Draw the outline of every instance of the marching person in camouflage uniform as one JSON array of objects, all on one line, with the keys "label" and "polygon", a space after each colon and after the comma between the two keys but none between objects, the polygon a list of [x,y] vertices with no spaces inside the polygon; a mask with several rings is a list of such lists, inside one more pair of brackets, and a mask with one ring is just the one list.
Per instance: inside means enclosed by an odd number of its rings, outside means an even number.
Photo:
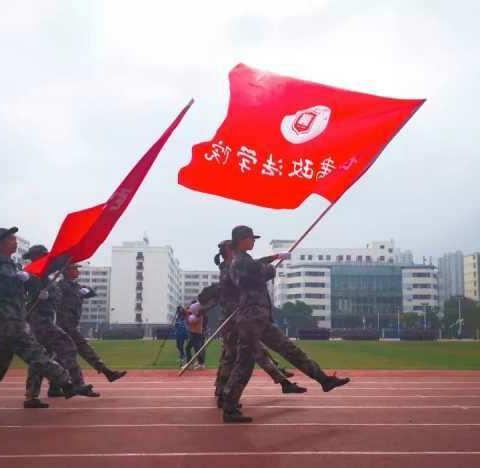
[{"label": "marching person in camouflage uniform", "polygon": [[[25,293],[24,283],[30,279],[30,275],[26,272],[19,270],[11,258],[17,247],[17,241],[15,235],[19,228],[0,228],[0,381],[2,380],[8,369],[14,354],[16,354],[28,364],[31,371],[40,374],[61,387],[66,398],[77,395],[68,373],[62,366],[48,356],[45,350],[29,332],[26,320]],[[48,407],[48,405],[37,400],[37,407]]]},{"label": "marching person in camouflage uniform", "polygon": [[[85,385],[82,371],[77,360],[77,349],[71,337],[55,323],[55,316],[61,301],[61,291],[57,283],[49,283],[48,274],[45,279],[32,276],[25,284],[27,293],[30,312],[28,320],[32,332],[37,340],[50,354],[55,356],[58,361],[69,373],[76,390],[77,394],[90,397],[97,397],[101,395],[92,390],[92,385]],[[38,397],[40,393],[43,377],[34,369],[30,367],[26,385],[26,400],[24,404],[25,408],[38,407]],[[48,253],[47,248],[42,245],[34,245],[23,255],[23,259],[34,261]],[[48,392],[49,397],[63,396],[63,392],[57,386],[51,385]]]},{"label": "marching person in camouflage uniform", "polygon": [[348,378],[342,379],[325,374],[316,362],[312,360],[299,348],[289,340],[271,320],[271,310],[272,306],[267,288],[267,282],[275,277],[275,269],[271,264],[260,261],[256,261],[246,252],[253,249],[255,242],[259,237],[254,235],[253,230],[246,226],[237,226],[232,231],[232,246],[235,253],[230,269],[230,278],[239,291],[239,305],[236,320],[238,331],[237,355],[234,367],[225,386],[223,396],[224,422],[251,422],[252,418],[243,415],[238,409],[238,403],[243,391],[251,376],[255,361],[254,357],[262,342],[271,349],[285,357],[292,365],[314,380],[320,383],[324,391],[328,392],[336,387],[344,385],[349,382]]},{"label": "marching person in camouflage uniform", "polygon": [[[227,319],[238,306],[239,296],[237,288],[231,281],[229,274],[229,268],[234,255],[230,240],[219,243],[219,252],[215,257],[214,261],[220,270],[220,282],[212,287],[206,288],[205,293],[199,295],[199,301],[211,307],[213,303],[218,303],[222,310],[222,320]],[[215,386],[215,394],[218,408],[223,408],[223,389],[228,380],[235,363],[238,335],[235,320],[230,320],[222,331],[223,345]],[[256,363],[270,376],[275,383],[281,385],[283,393],[304,393],[306,389],[298,386],[287,379],[293,375],[285,370],[279,368],[277,363],[272,359],[264,345],[260,345],[256,350],[254,358]],[[273,261],[276,256],[263,258],[263,262]]]},{"label": "marching person in camouflage uniform", "polygon": [[61,302],[57,314],[57,325],[61,327],[73,340],[77,348],[78,353],[95,369],[100,373],[103,373],[110,382],[116,381],[125,375],[127,371],[114,371],[109,369],[79,331],[79,326],[82,310],[82,305],[84,300],[95,296],[95,292],[91,289],[86,287],[82,287],[77,281],[79,274],[78,265],[74,264],[67,266],[63,274],[64,278],[58,283],[61,290]]}]

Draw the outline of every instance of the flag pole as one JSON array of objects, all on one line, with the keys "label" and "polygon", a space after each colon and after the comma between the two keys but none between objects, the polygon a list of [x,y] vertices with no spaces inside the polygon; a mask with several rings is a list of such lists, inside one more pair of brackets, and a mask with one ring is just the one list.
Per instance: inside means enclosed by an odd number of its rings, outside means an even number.
[{"label": "flag pole", "polygon": [[[65,262],[64,266],[63,267],[56,271],[56,272],[51,279],[50,279],[42,290],[48,291],[53,284],[58,278],[68,267],[71,263],[72,259],[71,257],[68,257]],[[26,314],[27,322],[30,316],[38,305],[40,301],[40,299],[38,295],[37,297],[27,311],[27,316]]]},{"label": "flag pole", "polygon": [[192,359],[183,366],[178,374],[179,377],[183,375],[183,374],[191,365],[200,354],[208,347],[211,342],[231,320],[235,316],[237,311],[235,310],[231,315],[227,317],[217,329],[207,340],[195,355],[191,358]]},{"label": "flag pole", "polygon": [[[224,327],[236,314],[238,309],[236,309],[232,314],[225,319],[225,320],[209,338],[200,349],[192,358],[191,360],[182,367],[178,375],[178,376],[182,376],[183,374],[203,351],[220,332]],[[291,253],[305,238],[316,226],[324,217],[335,204],[339,199],[332,203],[324,210],[321,213],[314,221],[296,241],[292,245],[287,252]],[[283,261],[281,258],[275,265],[275,268],[278,268]]]}]

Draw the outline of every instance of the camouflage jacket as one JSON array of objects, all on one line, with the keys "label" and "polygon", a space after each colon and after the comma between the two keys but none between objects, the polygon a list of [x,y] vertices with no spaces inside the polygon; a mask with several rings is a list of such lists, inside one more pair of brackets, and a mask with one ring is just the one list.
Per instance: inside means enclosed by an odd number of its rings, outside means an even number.
[{"label": "camouflage jacket", "polygon": [[20,321],[25,320],[26,313],[25,300],[25,292],[24,285],[21,280],[17,278],[16,273],[18,272],[18,268],[11,258],[1,255],[0,256],[0,322],[11,320],[15,320]]},{"label": "camouflage jacket", "polygon": [[269,293],[267,287],[267,282],[275,277],[275,268],[268,263],[268,258],[265,259],[255,260],[248,254],[244,252],[234,254],[235,255],[229,270],[231,280],[238,290],[239,300],[239,305],[242,307],[255,305],[271,308],[271,303]]},{"label": "camouflage jacket", "polygon": [[36,304],[27,320],[30,322],[34,321],[51,322],[55,322],[55,317],[61,302],[61,291],[58,284],[50,284],[48,288],[48,299],[36,301],[37,298],[41,290],[46,287],[48,283],[48,279],[41,279],[35,276],[31,276],[25,286],[27,294],[28,309],[31,305]]},{"label": "camouflage jacket", "polygon": [[91,289],[91,293],[85,296],[81,295],[80,290],[82,286],[76,282],[64,279],[58,283],[61,291],[61,302],[57,312],[57,324],[63,328],[76,328],[79,324],[82,312],[82,305],[84,300],[94,296],[96,294]]}]

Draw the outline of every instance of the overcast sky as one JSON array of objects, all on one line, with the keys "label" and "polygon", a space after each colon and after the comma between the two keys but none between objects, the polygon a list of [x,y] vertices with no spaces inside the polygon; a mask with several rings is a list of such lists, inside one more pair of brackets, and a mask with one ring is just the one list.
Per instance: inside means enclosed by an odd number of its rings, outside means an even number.
[{"label": "overcast sky", "polygon": [[295,211],[275,211],[198,193],[177,185],[177,171],[190,160],[192,144],[210,139],[226,113],[228,98],[227,73],[237,62],[279,73],[363,92],[401,98],[428,98],[427,102],[385,150],[373,167],[337,204],[303,245],[322,247],[356,247],[373,240],[394,238],[399,248],[412,249],[417,259],[459,249],[467,253],[480,249],[480,159],[479,154],[480,62],[479,1],[407,0],[253,1],[90,1],[1,1],[0,28],[0,214],[0,226],[19,225],[22,235],[33,243],[51,244],[66,213],[104,202],[135,162],[156,139],[191,96],[197,101],[168,143],[139,192],[92,263],[109,265],[111,248],[125,240],[141,239],[145,230],[153,245],[171,244],[183,268],[211,268],[217,242],[228,236],[233,225],[248,224],[264,236],[255,253],[267,253],[271,238],[296,238],[318,214],[325,203],[315,195]]}]

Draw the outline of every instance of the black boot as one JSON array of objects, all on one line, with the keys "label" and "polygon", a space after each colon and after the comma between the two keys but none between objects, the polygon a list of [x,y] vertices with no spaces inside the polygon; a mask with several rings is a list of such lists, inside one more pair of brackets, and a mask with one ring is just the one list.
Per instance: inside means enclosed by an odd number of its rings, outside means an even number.
[{"label": "black boot", "polygon": [[50,384],[48,391],[48,393],[47,393],[49,398],[62,397],[64,397],[64,393],[61,387],[58,386],[54,384]]},{"label": "black boot", "polygon": [[[222,409],[223,407],[223,397],[221,396],[217,396],[217,408]],[[242,404],[241,403],[237,403],[236,407],[237,409],[241,409],[242,408]]]},{"label": "black boot", "polygon": [[79,395],[89,397],[100,397],[100,394],[94,391],[93,390],[92,385],[84,385],[84,386],[76,388],[76,393]]},{"label": "black boot", "polygon": [[298,386],[296,383],[293,383],[287,380],[283,382],[281,382],[282,389],[282,393],[286,394],[291,393],[304,393],[308,390],[306,388]]},{"label": "black boot", "polygon": [[104,374],[109,382],[113,382],[125,376],[127,372],[128,371],[113,371],[109,369],[105,366],[103,369],[98,372],[100,372]]},{"label": "black boot", "polygon": [[64,394],[65,399],[69,399],[77,395],[76,389],[75,388],[71,382],[68,382],[68,383],[64,385],[61,387]]},{"label": "black boot", "polygon": [[49,404],[42,402],[40,399],[36,398],[32,398],[24,401],[23,406],[24,408],[29,409],[44,409],[49,408]]},{"label": "black boot", "polygon": [[223,422],[226,423],[249,423],[253,421],[253,418],[244,415],[237,409],[231,411],[224,409],[223,414]]},{"label": "black boot", "polygon": [[321,381],[321,385],[324,392],[328,392],[332,390],[337,387],[339,387],[345,385],[350,382],[350,378],[340,378],[336,377],[336,373],[331,376],[327,376],[327,378]]}]

